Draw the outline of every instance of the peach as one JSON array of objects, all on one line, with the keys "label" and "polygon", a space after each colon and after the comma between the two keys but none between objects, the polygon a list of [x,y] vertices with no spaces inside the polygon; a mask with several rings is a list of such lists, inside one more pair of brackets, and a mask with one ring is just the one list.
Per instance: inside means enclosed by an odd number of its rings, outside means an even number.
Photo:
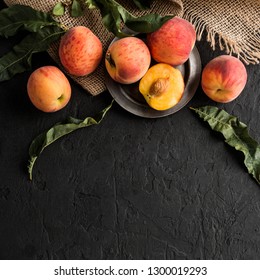
[{"label": "peach", "polygon": [[202,72],[201,84],[204,92],[209,98],[217,102],[226,103],[231,101],[238,97],[244,88],[246,84],[247,80],[247,72],[245,67],[243,63],[237,58],[230,55],[221,55],[208,62],[208,63],[204,68]]},{"label": "peach", "polygon": [[124,37],[126,38],[119,39],[113,42],[108,49],[106,53],[105,60],[105,65],[108,72],[111,78],[117,82],[124,84],[130,84],[136,82],[142,78],[149,68],[151,61],[151,56],[149,50],[147,46],[141,39],[134,37]]},{"label": "peach", "polygon": [[169,65],[170,64],[159,63],[152,66],[143,77],[140,81],[139,86],[139,91],[144,97],[149,106],[156,110],[166,110],[171,108],[177,104],[181,99],[183,95],[185,86],[184,81],[182,74],[180,70]]},{"label": "peach", "polygon": [[71,88],[70,84],[68,80],[61,70],[54,66],[44,66],[39,68],[32,72],[28,80],[27,85],[27,89],[28,95],[31,101],[35,107],[42,111],[47,112],[54,112],[59,110],[66,106],[70,99],[71,95]]},{"label": "peach", "polygon": [[61,63],[68,72],[69,74],[77,76],[84,76],[89,74],[95,71],[101,61],[103,53],[102,43],[99,39],[89,28],[82,26],[77,26],[68,30],[65,34],[61,39],[59,47],[59,55]]},{"label": "peach", "polygon": [[158,62],[165,63],[169,64],[173,66],[181,65],[187,61],[196,41],[196,34],[194,26],[186,20],[178,17],[174,17],[165,23],[157,30],[151,33],[147,33],[147,42],[153,59]]}]

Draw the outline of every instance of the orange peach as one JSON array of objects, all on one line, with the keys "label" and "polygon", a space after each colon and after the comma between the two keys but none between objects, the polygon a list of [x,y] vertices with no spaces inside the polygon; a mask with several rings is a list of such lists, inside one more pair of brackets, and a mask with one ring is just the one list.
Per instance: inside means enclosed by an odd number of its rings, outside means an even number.
[{"label": "orange peach", "polygon": [[61,70],[54,66],[44,66],[35,70],[30,76],[27,83],[27,89],[28,95],[31,101],[35,107],[42,111],[47,112],[54,112],[59,110],[66,106],[70,99],[71,95],[71,88],[70,84],[68,80]]},{"label": "orange peach", "polygon": [[64,67],[71,75],[80,76],[84,76],[89,74],[93,72],[98,66],[101,61],[103,52],[102,44],[98,37],[88,28],[83,26],[77,26],[68,30],[65,34],[61,39],[59,47],[59,55],[61,63]]},{"label": "orange peach", "polygon": [[158,62],[165,63],[175,66],[180,65],[187,61],[196,41],[196,34],[194,26],[186,20],[178,17],[174,17],[165,23],[157,30],[147,35],[147,42],[153,59]]},{"label": "orange peach", "polygon": [[166,110],[171,108],[177,104],[181,99],[183,95],[185,87],[184,79],[180,70],[169,65],[169,64],[159,63],[154,65],[150,68],[140,81],[139,86],[139,91],[144,97],[149,106],[156,110]]},{"label": "orange peach", "polygon": [[134,83],[141,79],[147,71],[150,65],[151,60],[151,56],[149,50],[147,46],[141,39],[134,37],[126,37],[113,42],[108,49],[106,53],[105,61],[105,65],[108,72],[112,79],[120,83],[125,84],[129,84]]},{"label": "orange peach", "polygon": [[231,101],[238,97],[244,88],[246,84],[247,80],[247,73],[246,69],[244,65],[238,58],[228,55],[220,55],[209,62],[204,68],[202,72],[202,76],[201,81],[202,88],[206,95],[211,99],[217,102],[226,103]]}]

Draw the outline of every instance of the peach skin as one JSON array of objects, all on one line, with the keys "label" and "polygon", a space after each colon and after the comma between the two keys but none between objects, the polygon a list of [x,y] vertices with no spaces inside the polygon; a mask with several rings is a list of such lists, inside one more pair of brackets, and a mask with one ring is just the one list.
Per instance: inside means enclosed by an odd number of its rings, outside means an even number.
[{"label": "peach skin", "polygon": [[246,84],[247,80],[247,72],[245,67],[243,63],[237,58],[230,55],[220,55],[209,62],[204,68],[202,72],[201,84],[204,92],[209,98],[217,102],[226,103],[232,101],[240,95]]},{"label": "peach skin", "polygon": [[66,106],[70,99],[71,95],[71,88],[70,84],[68,80],[61,70],[54,66],[44,66],[35,70],[30,76],[27,83],[27,89],[28,95],[31,101],[35,107],[42,111],[47,112],[54,112],[59,110]]},{"label": "peach skin", "polygon": [[147,71],[150,65],[151,60],[151,56],[148,48],[144,42],[140,39],[135,37],[126,37],[113,42],[108,49],[106,53],[105,60],[105,64],[107,71],[112,79],[120,83],[125,84],[129,84],[134,83],[141,79]]},{"label": "peach skin", "polygon": [[196,41],[196,34],[194,26],[186,20],[178,17],[174,17],[165,23],[157,31],[147,34],[147,43],[151,53],[153,59],[158,62],[165,63],[169,64],[173,66],[181,65],[187,61]]},{"label": "peach skin", "polygon": [[68,72],[69,74],[77,76],[83,76],[88,75],[94,71],[98,66],[101,61],[103,52],[102,48],[102,44],[98,37],[88,28],[83,26],[77,26],[68,30],[65,34],[61,39],[59,47],[59,56],[61,63]]}]

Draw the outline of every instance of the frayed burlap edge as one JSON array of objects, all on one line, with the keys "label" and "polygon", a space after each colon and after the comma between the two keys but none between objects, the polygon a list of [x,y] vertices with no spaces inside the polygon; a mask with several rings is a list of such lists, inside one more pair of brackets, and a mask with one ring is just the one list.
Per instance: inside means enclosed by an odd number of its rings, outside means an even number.
[{"label": "frayed burlap edge", "polygon": [[228,36],[223,33],[216,30],[207,23],[202,17],[198,15],[198,13],[188,9],[184,7],[184,11],[183,18],[187,20],[193,24],[195,28],[197,36],[197,40],[200,41],[204,33],[206,33],[206,39],[210,44],[214,51],[218,46],[220,50],[227,52],[227,54],[236,56],[242,61],[246,64],[258,64],[260,61],[260,37],[259,30],[254,32],[249,33],[247,40],[233,40]]}]

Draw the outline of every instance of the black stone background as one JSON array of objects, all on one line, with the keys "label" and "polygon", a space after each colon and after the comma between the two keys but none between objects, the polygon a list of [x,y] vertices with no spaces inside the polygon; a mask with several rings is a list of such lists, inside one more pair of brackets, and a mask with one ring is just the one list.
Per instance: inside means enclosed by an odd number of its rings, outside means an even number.
[{"label": "black stone background", "polygon": [[[35,165],[33,182],[29,181],[27,172],[28,150],[31,141],[40,133],[69,116],[80,118],[94,115],[110,103],[111,98],[108,92],[92,97],[70,79],[73,90],[72,99],[66,108],[58,112],[49,114],[38,111],[29,101],[26,90],[26,84],[31,71],[20,74],[11,80],[0,83],[0,259],[260,259],[260,188],[244,167],[242,154],[225,144],[221,135],[214,132],[190,110],[188,106],[216,105],[239,117],[242,122],[248,123],[250,134],[260,142],[259,125],[260,110],[259,105],[260,65],[251,65],[246,68],[248,72],[248,82],[242,94],[233,102],[226,104],[219,104],[209,100],[199,87],[191,103],[176,114],[160,119],[146,119],[135,116],[123,110],[116,103],[100,125],[79,130],[63,138],[46,148]],[[212,58],[223,53],[219,50],[213,51],[205,39],[196,44],[200,52],[203,66]],[[55,65],[54,61],[45,53],[33,55],[33,70],[44,65]],[[0,38],[0,54],[3,55],[17,39],[8,39]]]}]

